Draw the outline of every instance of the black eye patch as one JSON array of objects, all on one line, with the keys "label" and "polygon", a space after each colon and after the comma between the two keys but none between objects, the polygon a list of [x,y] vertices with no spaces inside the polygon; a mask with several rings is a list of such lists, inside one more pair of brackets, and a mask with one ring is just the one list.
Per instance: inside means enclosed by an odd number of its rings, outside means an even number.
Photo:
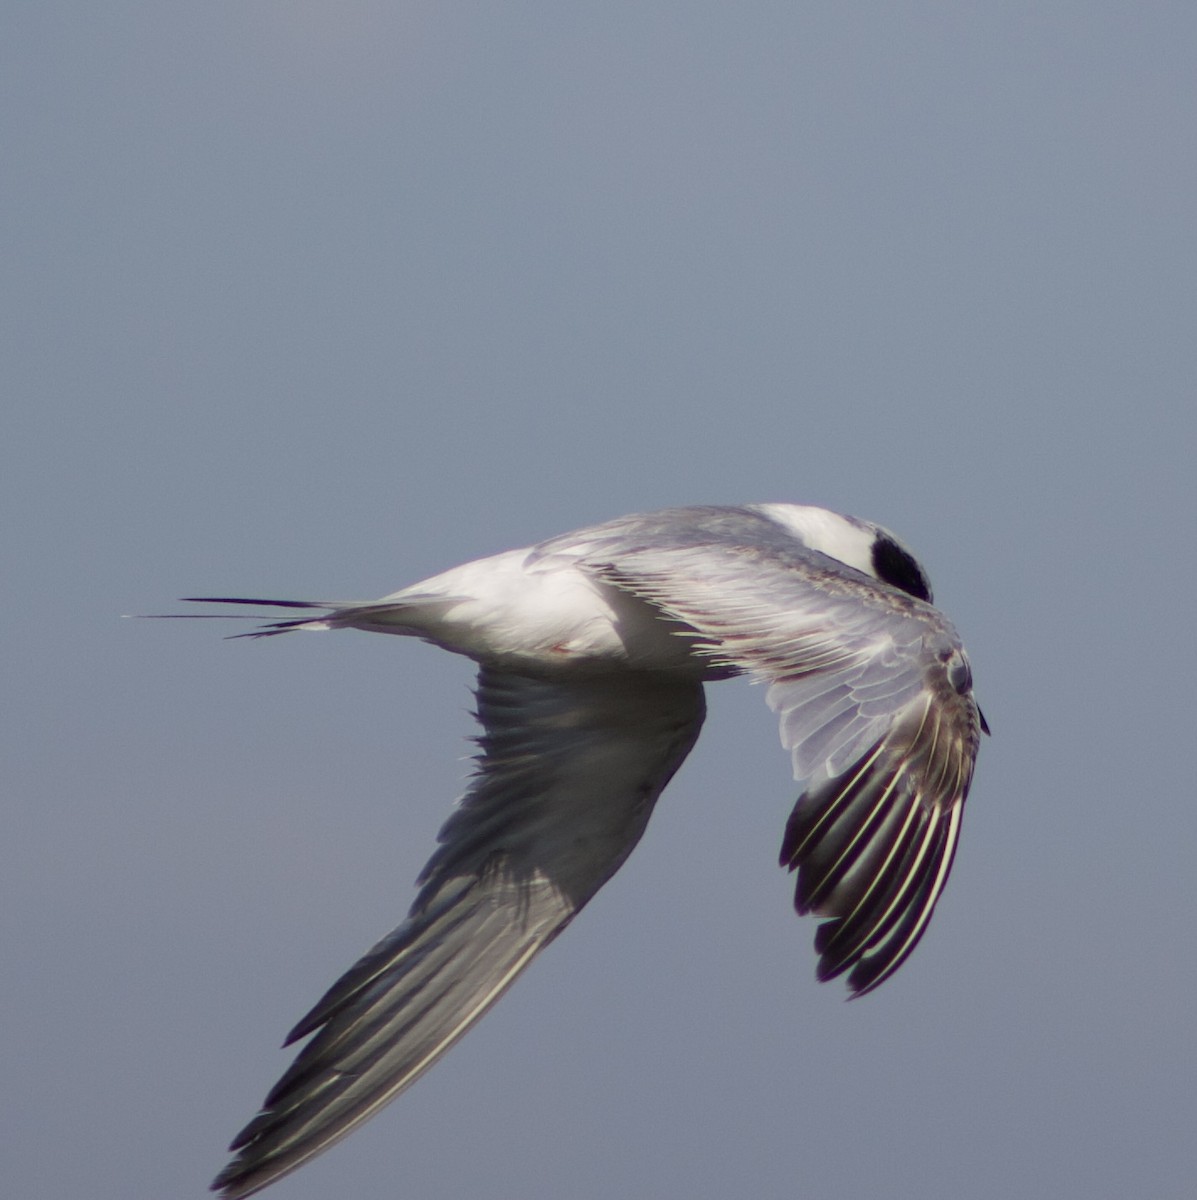
[{"label": "black eye patch", "polygon": [[927,577],[915,559],[891,538],[880,533],[875,540],[872,549],[872,560],[875,573],[879,579],[928,603],[932,601],[931,589]]}]

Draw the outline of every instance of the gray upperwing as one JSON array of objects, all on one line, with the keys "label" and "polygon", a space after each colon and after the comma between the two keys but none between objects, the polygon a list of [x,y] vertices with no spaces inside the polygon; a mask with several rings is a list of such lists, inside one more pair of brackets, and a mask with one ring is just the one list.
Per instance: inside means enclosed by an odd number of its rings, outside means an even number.
[{"label": "gray upperwing", "polygon": [[954,628],[937,608],[789,540],[741,541],[733,535],[655,539],[641,530],[623,541],[610,534],[582,562],[613,585],[633,593],[698,632],[700,649],[717,664],[748,671],[769,683],[767,701],[778,714],[783,745],[792,752],[795,776],[806,783],[786,830],[781,864],[797,872],[796,909],[829,918],[816,933],[820,979],[850,971],[848,985],[856,995],[873,989],[901,965],[924,931],[950,871],[982,727],[966,657]]},{"label": "gray upperwing", "polygon": [[499,997],[519,973],[621,865],[642,834],[657,797],[690,750],[701,727],[705,707],[700,683],[645,674],[548,682],[483,668],[479,674],[477,715],[484,729],[475,780],[439,835],[440,846],[421,874],[422,888],[406,921],[362,958],[296,1027],[289,1040],[315,1034],[268,1096],[263,1109],[232,1144],[238,1154],[212,1186],[228,1199],[249,1196],[327,1147],[396,1096],[437,1060]]}]

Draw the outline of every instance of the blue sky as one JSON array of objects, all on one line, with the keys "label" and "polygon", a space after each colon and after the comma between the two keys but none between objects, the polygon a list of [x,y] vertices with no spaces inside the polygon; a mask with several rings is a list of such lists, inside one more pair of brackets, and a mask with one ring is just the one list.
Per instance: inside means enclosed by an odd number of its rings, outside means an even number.
[{"label": "blue sky", "polygon": [[467,559],[626,512],[680,504],[791,499],[880,520],[914,547],[966,641],[993,736],[983,747],[954,874],[924,943],[893,981],[857,1004],[814,982],[813,922],[796,919],[775,855],[795,790],[760,690],[738,681],[711,687],[707,729],[626,868],[445,1062],[363,1130],[268,1193],[273,1199],[494,1196],[713,1200],[825,1195],[942,1198],[1188,1196],[1194,1176],[1194,1019],[1193,595],[1197,592],[1194,9],[1186,4],[508,3],[11,5],[0,44],[6,409],[0,478],[6,622],[5,835],[0,841],[3,1054],[0,1141],[8,1187],[26,1200],[202,1196],[231,1138],[290,1059],[277,1043],[330,981],[407,911],[415,876],[467,771],[470,665],[427,647],[355,634],[225,643],[215,623],[120,621],[197,593],[370,598]]}]

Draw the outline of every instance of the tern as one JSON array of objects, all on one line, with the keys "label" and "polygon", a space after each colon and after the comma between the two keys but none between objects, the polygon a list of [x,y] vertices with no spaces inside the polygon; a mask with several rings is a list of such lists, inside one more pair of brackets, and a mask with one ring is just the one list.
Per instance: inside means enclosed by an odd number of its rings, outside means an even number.
[{"label": "tern", "polygon": [[970,665],[953,624],[934,606],[928,576],[901,541],[879,525],[812,506],[778,504],[681,507],[614,520],[463,565],[373,602],[329,603],[208,597],[201,601],[310,610],[242,636],[347,628],[419,638],[476,660],[480,755],[468,789],[441,830],[408,917],[345,973],[290,1033],[286,1045],[312,1036],[230,1148],[237,1154],[211,1186],[228,1200],[251,1196],[330,1146],[407,1088],[474,1024],[623,863],[645,830],[655,802],[696,741],[704,716],[704,683],[743,674],[762,681],[802,791],[784,830],[779,863],[796,874],[795,908],[823,919],[814,936],[821,981],[845,974],[851,995],[871,992],[904,963],[926,928],[951,868],[984,720],[974,699]]}]

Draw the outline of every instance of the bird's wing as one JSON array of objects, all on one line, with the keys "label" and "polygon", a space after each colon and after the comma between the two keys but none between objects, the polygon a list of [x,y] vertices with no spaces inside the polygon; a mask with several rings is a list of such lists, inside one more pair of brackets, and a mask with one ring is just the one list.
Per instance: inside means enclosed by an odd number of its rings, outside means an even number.
[{"label": "bird's wing", "polygon": [[212,1186],[228,1199],[249,1196],[339,1139],[405,1088],[433,1063],[496,1001],[519,973],[623,863],[644,830],[655,800],[694,743],[703,720],[704,702],[700,683],[640,673],[563,682],[524,677],[482,668],[477,691],[481,751],[473,783],[439,835],[440,846],[420,876],[421,890],[407,920],[361,959],[294,1029],[287,1042],[315,1033],[231,1148],[239,1153]]},{"label": "bird's wing", "polygon": [[922,935],[950,870],[983,722],[974,701],[970,669],[956,632],[938,609],[795,543],[738,540],[732,537],[645,537],[642,531],[635,537],[608,536],[575,561],[619,587],[651,603],[699,634],[698,650],[724,666],[747,671],[768,682],[767,701],[779,715],[781,736],[804,787],[786,827],[781,864],[797,872],[795,908],[827,918],[816,934],[821,980],[849,971],[848,986],[855,995],[874,989],[900,966]]}]

